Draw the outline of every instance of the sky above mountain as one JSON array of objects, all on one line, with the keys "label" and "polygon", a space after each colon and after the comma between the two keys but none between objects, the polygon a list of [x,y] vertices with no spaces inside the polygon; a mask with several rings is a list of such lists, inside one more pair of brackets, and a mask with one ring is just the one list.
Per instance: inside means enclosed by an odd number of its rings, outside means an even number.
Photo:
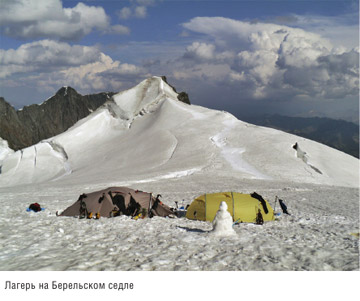
[{"label": "sky above mountain", "polygon": [[166,75],[169,82],[180,91],[187,91],[192,103],[228,111],[238,116],[249,114],[277,113],[295,116],[323,116],[358,121],[359,109],[359,1],[334,0],[324,1],[272,1],[244,1],[240,0],[208,1],[143,0],[121,1],[106,0],[98,1],[22,0],[0,2],[0,94],[16,108],[35,103],[39,103],[51,96],[62,86],[71,86],[84,95],[104,91],[119,91],[132,87],[145,78],[154,75]]}]

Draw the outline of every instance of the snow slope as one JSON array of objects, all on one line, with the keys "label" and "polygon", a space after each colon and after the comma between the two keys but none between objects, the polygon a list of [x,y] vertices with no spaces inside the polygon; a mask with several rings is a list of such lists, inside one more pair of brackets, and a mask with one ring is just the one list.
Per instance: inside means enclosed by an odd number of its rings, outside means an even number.
[{"label": "snow slope", "polygon": [[8,143],[5,139],[4,141],[0,136],[0,167],[5,157],[15,152],[13,150],[9,148]]},{"label": "snow slope", "polygon": [[[321,144],[278,131],[241,122],[230,114],[182,103],[176,100],[176,95],[170,87],[157,76],[146,80],[132,89],[118,94],[109,102],[62,134],[20,151],[4,155],[0,183],[0,271],[41,270],[87,270],[128,271],[149,270],[172,271],[180,270],[191,271],[308,270],[359,270],[359,241],[355,234],[359,232],[359,198],[358,177],[359,163],[357,159]],[[214,235],[212,223],[178,218],[158,218],[134,220],[126,216],[93,220],[56,216],[56,211],[60,212],[75,202],[78,195],[114,185],[123,186],[161,194],[163,202],[174,208],[176,201],[185,206],[198,196],[207,193],[223,191],[256,192],[262,195],[280,215],[276,220],[263,225],[241,224],[234,226],[234,236]],[[27,212],[26,208],[35,201],[46,209],[40,213]],[[276,196],[284,200],[291,215],[284,215],[275,201]],[[4,279],[17,282],[4,272]],[[297,142],[297,151],[292,147]]]},{"label": "snow slope", "polygon": [[[135,183],[160,179],[186,176],[190,174],[215,172],[221,174],[227,174],[229,170],[239,178],[249,179],[282,180],[295,182],[357,187],[359,178],[358,169],[360,160],[321,144],[276,130],[252,125],[238,120],[230,114],[193,105],[189,106],[177,100],[177,94],[160,77],[151,77],[133,88],[114,95],[113,100],[76,124],[66,132],[25,149],[6,156],[3,160],[0,178],[0,187],[46,182],[55,180],[73,184],[95,183],[99,184],[124,182]],[[296,143],[300,146],[297,151],[291,147]],[[298,156],[301,149],[302,156]]]}]

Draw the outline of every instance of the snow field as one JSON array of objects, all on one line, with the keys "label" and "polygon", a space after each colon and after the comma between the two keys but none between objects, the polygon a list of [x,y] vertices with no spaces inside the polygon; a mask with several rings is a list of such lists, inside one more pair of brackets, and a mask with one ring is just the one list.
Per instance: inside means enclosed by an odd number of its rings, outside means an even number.
[{"label": "snow field", "polygon": [[[56,217],[55,212],[61,211],[74,202],[82,191],[74,187],[53,189],[49,186],[41,187],[40,194],[37,189],[26,188],[21,192],[11,193],[1,190],[0,235],[0,265],[2,270],[104,270],[139,271],[149,270],[172,271],[176,270],[193,271],[212,271],[297,270],[359,270],[359,253],[358,240],[349,233],[358,232],[359,219],[357,203],[358,189],[340,188],[303,184],[294,186],[289,183],[270,183],[248,180],[242,183],[224,178],[227,184],[222,186],[216,178],[197,179],[197,175],[186,178],[181,178],[138,184],[136,188],[163,194],[163,202],[175,207],[175,200],[187,204],[204,191],[217,191],[231,187],[244,192],[245,187],[253,189],[262,194],[274,208],[275,194],[284,199],[292,216],[280,215],[277,221],[268,222],[263,225],[241,224],[233,226],[237,235],[228,237],[212,235],[212,223],[178,218],[173,219],[156,217],[151,219],[133,220],[128,217],[104,218],[97,220],[80,219],[69,217]],[[46,210],[39,213],[26,212],[27,205],[37,200]],[[277,203],[276,212],[280,209]],[[192,190],[197,186],[199,190]]]}]

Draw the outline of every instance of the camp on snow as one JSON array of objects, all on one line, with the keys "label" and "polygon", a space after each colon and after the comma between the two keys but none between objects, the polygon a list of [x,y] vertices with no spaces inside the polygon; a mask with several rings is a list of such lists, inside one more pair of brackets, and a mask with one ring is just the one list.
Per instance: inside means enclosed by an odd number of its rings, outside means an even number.
[{"label": "camp on snow", "polygon": [[147,217],[159,216],[166,217],[174,214],[171,208],[161,202],[158,194],[155,198],[151,193],[131,189],[126,187],[110,187],[105,189],[85,194],[81,194],[76,202],[62,212],[59,216],[77,216],[81,218],[106,217],[112,217],[121,215],[125,215],[134,217],[138,216]]},{"label": "camp on snow", "polygon": [[187,210],[186,217],[189,219],[205,221],[213,221],[220,204],[224,201],[227,204],[228,210],[232,217],[234,222],[255,223],[260,211],[263,221],[270,221],[274,220],[274,213],[273,209],[268,202],[255,192],[251,194],[245,194],[234,192],[221,192],[217,193],[205,194],[194,199]]}]

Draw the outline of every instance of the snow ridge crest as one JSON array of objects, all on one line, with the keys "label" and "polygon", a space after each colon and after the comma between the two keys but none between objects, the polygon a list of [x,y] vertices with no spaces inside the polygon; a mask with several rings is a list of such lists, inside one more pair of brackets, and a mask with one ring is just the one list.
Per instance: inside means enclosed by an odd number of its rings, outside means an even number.
[{"label": "snow ridge crest", "polygon": [[143,81],[136,86],[128,90],[119,93],[114,95],[113,98],[114,101],[119,108],[118,112],[120,119],[131,120],[135,117],[140,114],[141,115],[155,111],[159,103],[168,98],[170,99],[177,100],[178,93],[175,92],[162,78],[154,76]]}]

